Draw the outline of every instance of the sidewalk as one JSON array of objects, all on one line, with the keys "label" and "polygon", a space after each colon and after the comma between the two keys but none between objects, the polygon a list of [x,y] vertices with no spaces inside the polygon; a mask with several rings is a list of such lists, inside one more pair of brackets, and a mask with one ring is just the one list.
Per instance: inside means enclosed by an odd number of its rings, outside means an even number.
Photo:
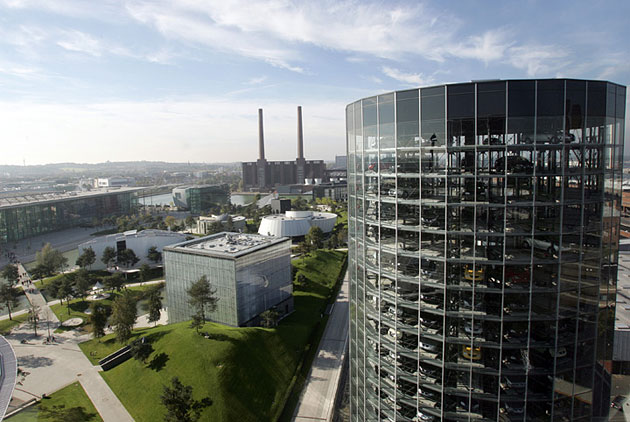
[{"label": "sidewalk", "polygon": [[[18,365],[24,370],[31,373],[24,379],[21,386],[15,389],[13,396],[20,400],[26,401],[34,396],[40,397],[44,394],[48,395],[73,382],[78,380],[81,384],[97,410],[105,422],[132,422],[133,419],[100,375],[98,366],[93,366],[80,349],[78,344],[89,339],[89,334],[80,334],[74,331],[54,334],[55,342],[51,344],[44,342],[42,334],[36,337],[27,323],[14,329],[10,335],[6,337],[14,349],[18,360]],[[46,321],[49,317],[51,333],[60,325],[59,320],[49,307],[40,291],[34,288],[32,293],[26,292],[28,298],[31,303],[40,306],[40,333],[47,335],[46,326]],[[21,274],[29,275],[20,263],[19,269]]]},{"label": "sidewalk", "polygon": [[331,421],[334,413],[335,400],[337,396],[337,392],[348,342],[349,304],[349,293],[348,272],[345,277],[330,316],[325,330],[319,345],[319,350],[314,360],[294,414],[293,421],[312,421],[316,420]]}]

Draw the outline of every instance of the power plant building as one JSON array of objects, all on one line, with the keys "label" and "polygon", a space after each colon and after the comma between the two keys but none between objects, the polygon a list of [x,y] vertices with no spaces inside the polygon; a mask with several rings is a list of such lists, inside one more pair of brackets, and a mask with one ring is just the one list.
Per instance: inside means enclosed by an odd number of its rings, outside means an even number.
[{"label": "power plant building", "polygon": [[359,100],[346,107],[348,160],[350,320],[350,404],[352,421],[607,421],[610,405],[623,164],[626,87],[609,82],[566,79],[535,80],[497,80],[443,85],[388,93]]},{"label": "power plant building", "polygon": [[323,180],[326,176],[326,165],[323,160],[308,160],[304,159],[302,120],[302,115],[301,106],[298,106],[298,144],[297,159],[294,161],[267,161],[265,157],[264,144],[263,115],[263,110],[259,108],[259,159],[255,162],[242,162],[243,186],[243,190],[258,190],[265,191],[281,185],[296,185],[311,184],[317,181]]}]

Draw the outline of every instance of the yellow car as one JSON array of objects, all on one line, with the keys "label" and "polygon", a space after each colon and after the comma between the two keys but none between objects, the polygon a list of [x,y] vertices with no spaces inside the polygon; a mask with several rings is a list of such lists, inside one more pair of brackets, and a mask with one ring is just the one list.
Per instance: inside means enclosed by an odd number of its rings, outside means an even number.
[{"label": "yellow car", "polygon": [[475,281],[483,281],[484,279],[484,268],[480,266],[477,266],[473,271],[473,265],[471,264],[466,264],[464,267],[464,277],[466,280]]},{"label": "yellow car", "polygon": [[469,359],[475,361],[481,360],[481,349],[482,348],[478,347],[465,346],[462,350],[462,355],[465,359]]}]

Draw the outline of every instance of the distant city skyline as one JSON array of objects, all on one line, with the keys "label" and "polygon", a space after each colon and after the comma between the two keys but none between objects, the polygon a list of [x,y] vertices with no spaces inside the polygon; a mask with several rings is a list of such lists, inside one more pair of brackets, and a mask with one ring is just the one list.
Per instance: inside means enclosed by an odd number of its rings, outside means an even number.
[{"label": "distant city skyline", "polygon": [[277,0],[250,2],[239,0],[212,2],[190,0],[182,2],[126,0],[93,3],[76,0],[0,0],[0,109],[3,147],[0,164],[22,165],[64,162],[90,163],[141,160],[177,162],[225,162],[254,161],[257,157],[257,109],[264,108],[266,157],[270,160],[293,160],[296,156],[296,105],[303,105],[305,158],[334,160],[335,155],[345,155],[345,105],[357,98],[400,89],[476,79],[560,77],[607,80],[626,85],[630,84],[630,50],[627,24],[630,8],[628,1],[608,1],[597,8],[593,2],[575,1],[570,4],[532,0],[518,3],[486,2],[347,1],[297,2]]}]

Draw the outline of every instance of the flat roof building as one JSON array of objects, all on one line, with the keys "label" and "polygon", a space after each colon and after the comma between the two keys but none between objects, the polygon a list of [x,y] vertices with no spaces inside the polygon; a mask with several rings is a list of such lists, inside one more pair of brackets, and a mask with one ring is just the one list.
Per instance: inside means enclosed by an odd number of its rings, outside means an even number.
[{"label": "flat roof building", "polygon": [[293,311],[292,284],[290,254],[291,239],[248,234],[222,233],[217,234],[165,247],[163,255],[165,266],[166,292],[168,303],[168,316],[170,324],[191,319],[195,311],[188,302],[187,289],[202,276],[206,276],[216,290],[216,296],[219,298],[216,311],[206,316],[212,321],[233,326],[246,326],[257,325],[261,313],[273,307],[283,316]]},{"label": "flat roof building", "polygon": [[163,247],[185,241],[187,237],[185,234],[162,230],[149,229],[141,231],[133,230],[119,233],[101,236],[83,243],[78,246],[80,256],[86,249],[91,248],[95,252],[96,260],[90,269],[95,270],[106,269],[106,265],[100,260],[106,247],[112,247],[118,252],[125,249],[129,249],[133,250],[139,260],[134,267],[138,267],[144,264],[154,264],[147,257],[148,250],[155,246],[158,251],[162,252]]},{"label": "flat roof building", "polygon": [[138,188],[119,188],[114,190],[79,192],[49,192],[43,193],[13,194],[0,197],[0,243],[12,242],[54,231],[76,227],[86,224],[90,224],[105,217],[122,215],[132,213],[137,207]]}]

